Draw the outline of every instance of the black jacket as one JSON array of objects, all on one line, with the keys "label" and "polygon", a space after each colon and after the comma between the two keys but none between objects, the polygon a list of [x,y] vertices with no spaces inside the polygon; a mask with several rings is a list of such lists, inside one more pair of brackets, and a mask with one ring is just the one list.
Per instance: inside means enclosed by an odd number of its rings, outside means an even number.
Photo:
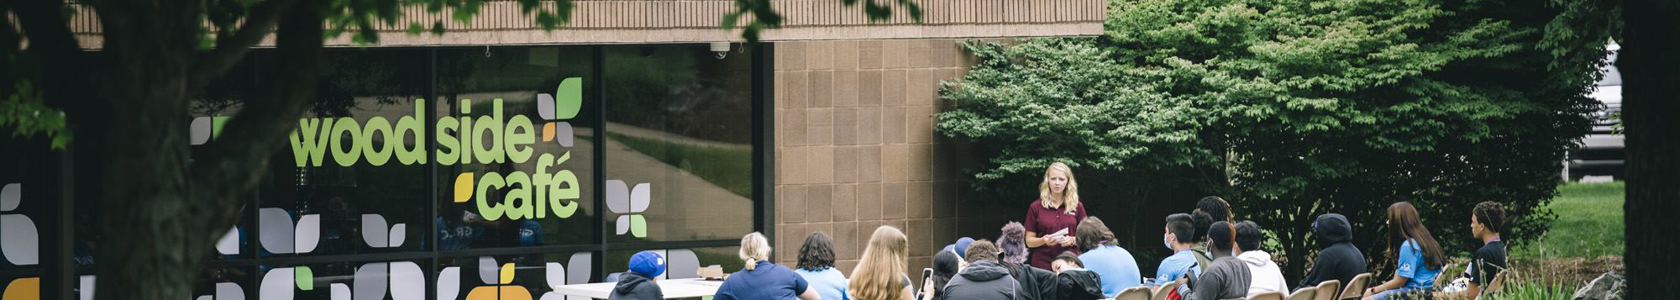
[{"label": "black jacket", "polygon": [[1056,274],[1046,270],[1033,267],[1031,265],[1023,263],[1013,267],[1005,266],[1009,271],[1011,276],[1016,279],[1018,283],[1017,290],[1017,300],[1054,300],[1059,298],[1055,295],[1056,278]]},{"label": "black jacket", "polygon": [[1092,271],[1080,269],[1066,270],[1065,268],[1061,273],[1057,275],[1056,296],[1052,299],[1069,300],[1090,300],[1103,299],[1104,297],[1101,284],[1100,275]]},{"label": "black jacket", "polygon": [[1365,258],[1360,250],[1352,244],[1352,230],[1350,224],[1344,216],[1337,214],[1326,214],[1318,217],[1313,230],[1319,244],[1324,248],[1318,253],[1317,258],[1308,274],[1300,283],[1299,288],[1316,286],[1326,280],[1339,280],[1345,287],[1354,276],[1368,271]]},{"label": "black jacket", "polygon": [[1011,277],[1009,271],[993,261],[980,261],[971,264],[963,270],[944,287],[944,292],[939,294],[938,299],[978,300],[1013,300],[1016,296],[1016,289],[1018,284],[1015,279]]},{"label": "black jacket", "polygon": [[654,281],[633,272],[625,272],[620,276],[616,286],[610,294],[608,299],[613,300],[623,299],[630,300],[659,300],[664,298],[661,289]]}]

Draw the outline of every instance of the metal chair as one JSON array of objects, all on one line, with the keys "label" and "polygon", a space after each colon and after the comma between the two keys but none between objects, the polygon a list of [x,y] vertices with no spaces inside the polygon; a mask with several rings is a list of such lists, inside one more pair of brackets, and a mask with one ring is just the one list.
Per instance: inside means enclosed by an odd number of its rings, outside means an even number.
[{"label": "metal chair", "polygon": [[1371,273],[1361,273],[1350,280],[1337,298],[1342,300],[1353,299],[1362,299],[1364,291],[1371,277]]},{"label": "metal chair", "polygon": [[1317,293],[1313,300],[1335,300],[1336,296],[1338,296],[1338,291],[1340,290],[1341,284],[1339,280],[1326,280],[1317,285]]},{"label": "metal chair", "polygon": [[1150,288],[1139,286],[1126,289],[1119,293],[1114,299],[1117,300],[1149,300],[1151,295]]},{"label": "metal chair", "polygon": [[1250,300],[1285,300],[1284,295],[1278,292],[1268,292],[1264,293],[1258,294],[1248,298]]},{"label": "metal chair", "polygon": [[1187,278],[1180,278],[1180,279],[1167,283],[1153,290],[1151,300],[1166,300],[1171,292],[1172,291],[1177,289],[1182,286],[1187,282]]},{"label": "metal chair", "polygon": [[1317,295],[1318,287],[1308,287],[1296,291],[1291,294],[1287,297],[1287,300],[1313,300]]}]

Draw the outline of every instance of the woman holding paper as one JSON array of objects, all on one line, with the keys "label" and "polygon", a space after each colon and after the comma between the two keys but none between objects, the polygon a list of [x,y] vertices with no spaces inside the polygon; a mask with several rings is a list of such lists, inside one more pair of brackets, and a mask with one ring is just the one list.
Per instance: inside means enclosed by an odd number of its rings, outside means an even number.
[{"label": "woman holding paper", "polygon": [[1054,258],[1064,252],[1081,253],[1075,245],[1076,227],[1087,215],[1079,200],[1077,184],[1071,169],[1065,163],[1058,162],[1050,164],[1039,187],[1040,197],[1029,205],[1024,224],[1026,228],[1027,245],[1031,250],[1030,264],[1035,267],[1048,270]]}]

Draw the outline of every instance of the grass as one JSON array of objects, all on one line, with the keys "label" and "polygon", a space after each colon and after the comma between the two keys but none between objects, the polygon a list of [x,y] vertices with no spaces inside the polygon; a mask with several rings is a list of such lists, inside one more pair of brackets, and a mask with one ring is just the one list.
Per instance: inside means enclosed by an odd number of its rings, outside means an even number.
[{"label": "grass", "polygon": [[628,147],[665,163],[679,168],[733,193],[745,197],[752,197],[752,149],[734,149],[681,144],[635,137],[627,135],[608,133],[612,141],[620,142]]},{"label": "grass", "polygon": [[1513,253],[1514,258],[1542,259],[1565,258],[1581,258],[1590,259],[1609,256],[1622,256],[1625,241],[1623,210],[1625,184],[1621,182],[1593,184],[1570,183],[1559,187],[1559,194],[1548,207],[1558,218],[1552,222],[1549,231],[1536,242],[1527,244]]}]

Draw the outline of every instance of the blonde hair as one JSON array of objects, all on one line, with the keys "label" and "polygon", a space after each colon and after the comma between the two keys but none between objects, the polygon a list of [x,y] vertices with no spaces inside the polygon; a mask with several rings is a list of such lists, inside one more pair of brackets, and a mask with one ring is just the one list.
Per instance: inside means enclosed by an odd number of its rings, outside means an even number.
[{"label": "blonde hair", "polygon": [[859,263],[852,271],[847,291],[854,299],[865,300],[904,300],[902,290],[907,287],[900,282],[906,277],[908,241],[904,233],[898,229],[891,226],[880,226],[873,233]]},{"label": "blonde hair", "polygon": [[764,235],[758,232],[753,232],[743,237],[741,241],[741,246],[737,256],[745,262],[745,269],[751,271],[755,269],[757,262],[768,260],[771,253],[772,249]]},{"label": "blonde hair", "polygon": [[1045,208],[1052,208],[1051,198],[1054,197],[1050,189],[1050,181],[1051,172],[1060,172],[1067,177],[1067,183],[1061,198],[1055,198],[1062,200],[1063,210],[1067,213],[1072,214],[1077,211],[1079,204],[1078,186],[1073,173],[1067,165],[1061,162],[1053,162],[1046,170],[1042,181],[1039,187],[1040,195],[1040,204]]}]

